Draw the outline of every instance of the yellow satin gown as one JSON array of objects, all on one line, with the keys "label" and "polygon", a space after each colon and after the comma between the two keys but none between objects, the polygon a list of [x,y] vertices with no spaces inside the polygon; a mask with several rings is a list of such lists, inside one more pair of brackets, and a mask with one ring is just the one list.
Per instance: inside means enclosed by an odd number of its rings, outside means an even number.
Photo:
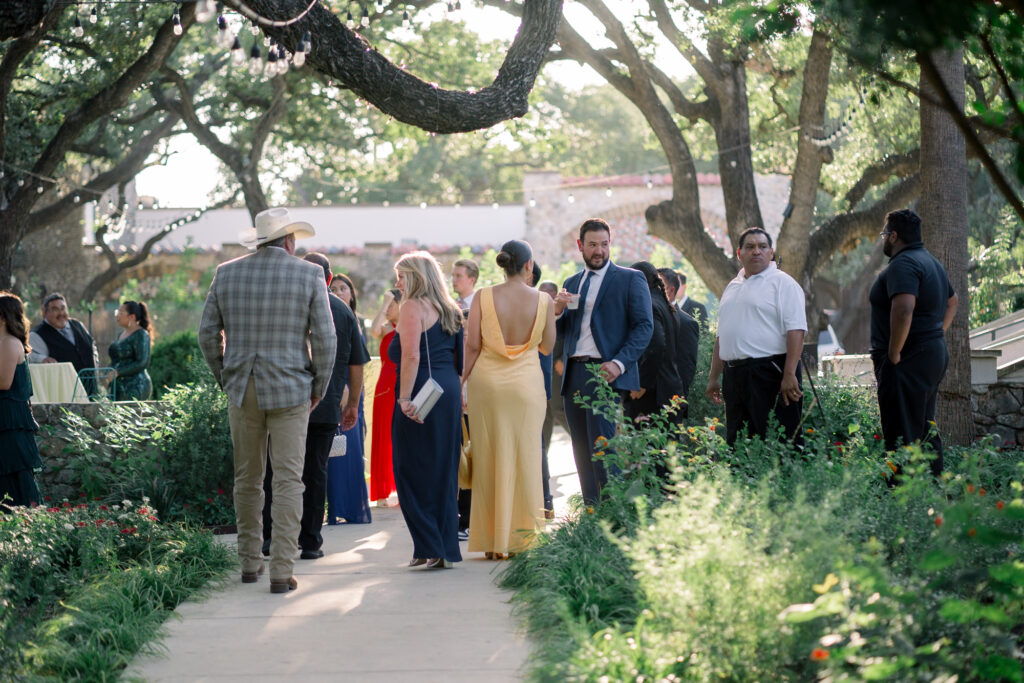
[{"label": "yellow satin gown", "polygon": [[531,335],[526,345],[506,346],[497,317],[491,288],[480,289],[482,348],[468,381],[468,413],[473,455],[469,551],[504,553],[522,551],[529,545],[537,528],[543,526],[543,499],[541,475],[541,432],[547,404],[542,371],[539,363],[538,346],[542,339],[550,298],[541,292]]}]

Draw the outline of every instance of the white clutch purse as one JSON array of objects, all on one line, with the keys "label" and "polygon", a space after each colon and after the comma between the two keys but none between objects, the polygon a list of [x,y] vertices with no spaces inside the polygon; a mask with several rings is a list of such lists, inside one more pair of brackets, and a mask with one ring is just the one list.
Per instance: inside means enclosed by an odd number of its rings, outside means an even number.
[{"label": "white clutch purse", "polygon": [[426,418],[443,393],[443,388],[432,377],[432,372],[429,348],[429,342],[426,337],[427,331],[425,326],[423,332],[428,364],[428,378],[417,393],[411,400],[411,402],[415,409],[417,418],[422,421]]},{"label": "white clutch purse", "polygon": [[425,419],[443,393],[443,388],[430,376],[423,385],[419,391],[410,401],[416,410],[417,417],[421,420]]},{"label": "white clutch purse", "polygon": [[334,437],[329,453],[329,458],[345,456],[347,451],[347,437],[343,434],[339,434]]}]

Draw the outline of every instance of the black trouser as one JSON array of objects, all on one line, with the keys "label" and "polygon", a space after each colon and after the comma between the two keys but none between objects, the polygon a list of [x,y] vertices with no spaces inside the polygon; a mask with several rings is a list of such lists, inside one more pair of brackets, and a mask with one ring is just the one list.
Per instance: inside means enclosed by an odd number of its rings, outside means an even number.
[{"label": "black trouser", "polygon": [[584,504],[590,506],[597,504],[600,498],[601,490],[608,480],[609,468],[612,474],[618,474],[619,470],[605,467],[603,460],[594,457],[596,452],[604,453],[607,449],[598,439],[611,439],[615,434],[617,426],[603,416],[577,405],[573,397],[578,393],[584,396],[594,396],[594,389],[590,381],[593,377],[587,368],[587,364],[600,364],[600,359],[576,360],[570,359],[565,369],[565,377],[562,396],[565,415],[571,439]]},{"label": "black trouser", "polygon": [[[319,550],[324,542],[321,533],[325,515],[327,469],[330,451],[337,429],[337,425],[322,423],[309,423],[307,430],[306,446],[302,480],[305,487],[303,494],[303,507],[298,544],[302,550]],[[273,472],[268,458],[264,483],[265,501],[263,511],[263,537],[265,541],[271,538],[272,526],[271,509]]]},{"label": "black trouser", "polygon": [[936,409],[938,387],[947,369],[949,356],[944,336],[904,347],[899,364],[895,365],[889,361],[887,351],[872,350],[871,354],[877,385],[877,392],[882,431],[886,450],[893,451],[901,444],[910,444],[916,441],[929,444],[937,455],[930,465],[936,477],[943,470],[943,446],[937,430],[933,428]]},{"label": "black trouser", "polygon": [[[802,445],[803,440],[798,431],[802,413],[802,399],[786,404],[780,393],[786,354],[779,354],[774,356],[725,362],[723,385],[723,396],[726,413],[726,442],[731,445],[735,442],[741,427],[746,424],[746,436],[766,436],[770,414],[774,412],[776,419],[784,428],[787,439],[791,439],[795,445]],[[797,382],[801,381],[801,371],[799,365],[796,372]]]},{"label": "black trouser", "polygon": [[[458,520],[458,529],[460,532],[468,529],[470,522],[472,493],[470,489],[459,489],[457,498]],[[468,435],[468,415],[464,414],[462,418],[464,420]]]}]

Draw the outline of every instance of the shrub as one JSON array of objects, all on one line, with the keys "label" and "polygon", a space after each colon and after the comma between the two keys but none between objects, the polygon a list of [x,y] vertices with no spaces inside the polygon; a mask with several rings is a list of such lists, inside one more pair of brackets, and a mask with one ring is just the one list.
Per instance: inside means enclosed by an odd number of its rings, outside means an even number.
[{"label": "shrub", "polygon": [[214,383],[214,379],[202,356],[198,343],[197,332],[190,330],[185,330],[157,339],[152,348],[149,372],[153,383],[153,399],[161,399],[170,388],[177,385],[198,383],[203,384]]},{"label": "shrub", "polygon": [[113,680],[144,643],[154,638],[160,625],[176,606],[234,567],[232,553],[208,533],[158,521],[157,511],[144,499],[140,505],[127,500],[114,504],[64,502],[53,507],[17,508],[0,519],[0,680]]}]

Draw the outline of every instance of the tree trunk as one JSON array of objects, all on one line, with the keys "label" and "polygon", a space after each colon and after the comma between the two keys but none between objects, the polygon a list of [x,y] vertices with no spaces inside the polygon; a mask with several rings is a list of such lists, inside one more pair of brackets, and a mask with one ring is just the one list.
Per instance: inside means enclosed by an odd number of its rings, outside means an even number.
[{"label": "tree trunk", "polygon": [[967,163],[964,139],[952,116],[941,107],[929,102],[940,101],[939,91],[943,82],[962,111],[965,100],[965,74],[962,49],[919,54],[918,60],[921,67],[920,88],[923,96],[920,101],[921,155],[921,192],[920,213],[923,224],[923,235],[926,246],[945,267],[953,287],[960,299],[957,314],[947,334],[951,362],[940,386],[936,420],[945,441],[950,444],[967,445],[975,435],[970,399],[971,379],[968,319],[969,305],[968,282]]}]

